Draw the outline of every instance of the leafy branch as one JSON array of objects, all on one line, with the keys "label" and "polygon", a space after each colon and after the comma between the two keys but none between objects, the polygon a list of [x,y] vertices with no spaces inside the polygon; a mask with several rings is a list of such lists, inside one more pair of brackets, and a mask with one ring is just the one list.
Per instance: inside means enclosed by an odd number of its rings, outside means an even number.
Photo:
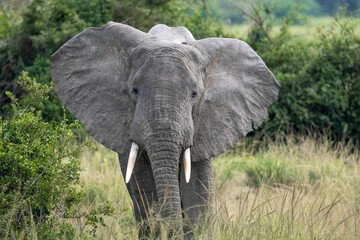
[{"label": "leafy branch", "polygon": [[[240,0],[236,2],[232,1],[231,4],[235,7],[249,19],[252,21],[263,31],[270,43],[274,45],[274,42],[272,38],[269,33],[269,26],[266,25],[266,21],[269,16],[270,16],[271,10],[268,6],[264,5],[259,5],[257,6],[253,3],[249,5],[244,0]],[[264,7],[263,12],[261,8],[261,7]]]}]

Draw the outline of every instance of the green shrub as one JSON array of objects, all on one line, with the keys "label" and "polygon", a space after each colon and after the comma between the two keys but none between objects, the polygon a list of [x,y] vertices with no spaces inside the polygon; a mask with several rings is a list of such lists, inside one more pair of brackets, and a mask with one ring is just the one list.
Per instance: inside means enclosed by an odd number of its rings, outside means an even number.
[{"label": "green shrub", "polygon": [[16,238],[21,233],[29,236],[29,239],[40,238],[54,239],[63,236],[71,237],[75,231],[65,220],[70,214],[72,206],[78,203],[84,194],[78,187],[80,183],[80,163],[77,157],[84,145],[91,146],[86,142],[81,146],[76,143],[76,138],[71,129],[79,127],[79,123],[68,124],[65,117],[57,124],[50,124],[42,120],[40,111],[35,110],[35,107],[41,105],[47,94],[54,87],[39,84],[25,72],[19,79],[20,86],[27,92],[27,96],[19,102],[10,92],[6,93],[12,99],[11,109],[6,117],[1,117],[0,134],[0,160],[0,238]]},{"label": "green shrub", "polygon": [[[284,74],[280,75],[279,80],[284,85],[279,95],[279,101],[273,110],[276,114],[275,121],[282,121],[286,120],[296,132],[306,133],[307,129],[328,130],[333,139],[352,138],[360,140],[360,55],[359,37],[354,34],[354,27],[357,22],[350,18],[336,18],[329,29],[320,29],[320,33],[317,40],[305,50],[308,57],[306,61],[300,60],[301,68],[297,72]],[[288,65],[299,64],[295,62]]]},{"label": "green shrub", "polygon": [[356,35],[355,30],[360,21],[343,12],[338,15],[329,26],[319,28],[312,41],[305,41],[301,39],[296,39],[289,33],[289,26],[293,23],[293,19],[297,15],[285,17],[279,34],[271,33],[273,23],[270,19],[271,9],[258,7],[259,15],[249,12],[256,21],[248,36],[248,42],[264,60],[281,84],[278,100],[269,110],[270,120],[262,125],[261,131],[265,131],[268,135],[272,133],[283,133],[288,134],[292,132],[307,134],[310,129],[318,132],[325,131],[334,139],[339,140],[352,138],[360,141],[360,37]]}]

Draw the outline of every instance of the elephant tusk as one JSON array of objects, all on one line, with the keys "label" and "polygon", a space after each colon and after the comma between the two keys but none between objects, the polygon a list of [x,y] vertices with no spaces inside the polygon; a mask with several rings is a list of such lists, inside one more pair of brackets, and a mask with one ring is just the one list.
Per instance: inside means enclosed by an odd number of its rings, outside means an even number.
[{"label": "elephant tusk", "polygon": [[126,178],[125,182],[128,183],[131,177],[135,163],[137,156],[139,148],[139,147],[136,143],[132,142],[132,144],[129,156],[127,168],[126,174]]},{"label": "elephant tusk", "polygon": [[190,152],[190,148],[189,148],[185,150],[184,155],[184,165],[185,179],[186,183],[188,183],[190,179],[191,171],[191,161]]}]

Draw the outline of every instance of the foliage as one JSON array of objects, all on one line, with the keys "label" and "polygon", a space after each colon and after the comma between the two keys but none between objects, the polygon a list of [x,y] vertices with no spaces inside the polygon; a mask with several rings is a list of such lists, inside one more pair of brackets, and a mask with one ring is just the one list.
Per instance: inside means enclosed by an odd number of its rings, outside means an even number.
[{"label": "foliage", "polygon": [[253,1],[243,0],[228,0],[226,1],[216,0],[209,4],[210,8],[214,13],[215,17],[227,22],[231,24],[234,23],[243,23],[247,16],[243,12],[241,15],[236,7],[240,4],[248,5],[253,4],[259,6],[267,6],[273,9],[272,12],[277,19],[283,18],[287,13],[293,9],[297,8],[300,15],[305,16],[322,16],[322,10],[316,0],[280,0],[276,1],[262,0]]},{"label": "foliage", "polygon": [[[80,183],[80,163],[77,157],[85,145],[90,146],[88,142],[84,142],[83,145],[76,144],[76,138],[71,129],[79,127],[79,123],[68,124],[65,117],[57,124],[50,124],[41,120],[41,111],[35,110],[35,107],[41,105],[43,100],[47,98],[47,93],[53,89],[52,85],[48,86],[39,84],[35,78],[30,77],[25,71],[17,83],[28,93],[26,97],[20,101],[8,91],[7,95],[12,99],[11,110],[6,117],[0,119],[1,123],[0,128],[0,157],[1,161],[0,168],[0,212],[1,218],[0,238],[17,238],[21,232],[29,235],[30,239],[35,237],[52,239],[62,236],[72,237],[73,229],[63,220],[69,216],[73,205],[78,204],[83,194],[77,187]],[[58,231],[54,232],[55,227]]]},{"label": "foliage", "polygon": [[[276,0],[276,5],[274,11],[275,15],[279,18],[282,18],[286,16],[291,9],[298,8],[299,14],[303,15],[303,16],[307,15],[308,16],[319,16],[323,15],[323,10],[322,8],[316,0],[278,0],[277,2]],[[262,1],[265,2],[267,1]]]},{"label": "foliage", "polygon": [[247,39],[249,45],[253,47],[272,71],[281,84],[278,101],[270,109],[270,120],[263,125],[261,131],[265,130],[267,134],[278,133],[289,133],[293,131],[306,134],[309,129],[315,129],[319,131],[328,131],[333,139],[350,138],[360,139],[359,121],[360,117],[360,39],[354,31],[359,22],[344,12],[336,17],[328,27],[318,28],[318,32],[313,41],[309,42],[294,38],[288,30],[297,15],[286,15],[279,33],[275,34],[271,32],[273,25],[271,18],[272,9],[265,6],[255,6],[248,9],[242,9],[254,23]]},{"label": "foliage", "polygon": [[360,9],[360,2],[356,0],[316,0],[324,9],[328,14],[333,15],[336,13],[339,8],[345,6],[343,5],[348,5],[348,9],[351,11],[355,11]]},{"label": "foliage", "polygon": [[240,14],[239,13],[235,7],[234,9],[233,3],[232,1],[214,0],[209,2],[209,8],[213,13],[214,17],[223,21],[223,22],[228,24],[241,23],[244,21],[244,17]]},{"label": "foliage", "polygon": [[350,12],[357,12],[360,8],[360,2],[356,0],[275,0],[258,0],[254,1],[246,0],[214,0],[209,2],[209,7],[213,14],[216,18],[228,23],[231,24],[237,23],[238,24],[244,22],[244,14],[240,14],[234,6],[241,2],[245,2],[246,5],[257,3],[254,5],[267,5],[273,7],[273,12],[277,19],[280,19],[286,16],[291,9],[298,8],[299,14],[304,17],[307,16],[319,17],[326,16],[334,16],[338,12],[339,8],[347,5]]},{"label": "foliage", "polygon": [[94,236],[96,236],[96,231],[98,227],[99,223],[102,226],[106,227],[108,225],[106,225],[103,217],[102,216],[98,217],[99,214],[106,216],[113,216],[114,212],[114,208],[112,206],[108,205],[107,205],[103,207],[98,207],[98,209],[96,211],[95,209],[91,210],[89,215],[87,216],[87,220],[84,226],[89,225],[93,228],[90,231],[90,233]]},{"label": "foliage", "polygon": [[[15,82],[18,73],[24,69],[44,83],[49,85],[51,81],[51,65],[50,56],[62,45],[71,38],[88,27],[101,27],[109,21],[121,22],[147,32],[154,24],[163,23],[172,26],[182,25],[188,27],[194,34],[195,38],[200,38],[223,35],[222,26],[210,17],[204,17],[205,8],[201,1],[164,0],[166,1],[136,0],[127,1],[109,0],[96,0],[92,1],[78,0],[33,0],[23,6],[21,11],[13,9],[11,5],[6,8],[6,12],[0,14],[0,23],[6,23],[0,26],[0,62],[5,63],[0,70],[0,78],[2,82],[0,88],[0,110],[9,102],[5,95],[5,91],[11,91],[15,96],[19,96],[22,92]],[[48,121],[53,120],[59,122],[62,118],[62,105],[55,93],[51,92],[48,100],[44,101],[42,109],[43,118]],[[67,115],[73,121],[73,116]]]}]

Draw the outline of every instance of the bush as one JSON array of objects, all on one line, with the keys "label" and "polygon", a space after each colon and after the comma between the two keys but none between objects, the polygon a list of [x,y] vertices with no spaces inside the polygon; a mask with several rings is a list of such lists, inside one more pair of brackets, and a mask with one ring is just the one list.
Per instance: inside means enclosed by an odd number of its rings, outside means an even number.
[{"label": "bush", "polygon": [[[19,85],[27,92],[27,96],[19,102],[9,91],[7,95],[12,99],[11,110],[6,118],[0,118],[1,123],[0,128],[0,157],[1,161],[0,168],[0,238],[17,238],[20,233],[28,235],[30,239],[38,237],[51,239],[60,237],[60,235],[70,237],[74,232],[70,225],[63,220],[69,216],[72,206],[80,201],[83,193],[78,187],[80,183],[80,163],[77,157],[84,145],[91,146],[86,142],[80,146],[76,142],[76,138],[71,129],[79,127],[79,123],[68,124],[65,116],[59,124],[50,124],[41,120],[41,112],[34,109],[45,99],[47,93],[54,87],[38,84],[36,79],[29,77],[25,71],[19,79]],[[50,230],[55,228],[59,231],[54,233]]]},{"label": "bush", "polygon": [[264,60],[281,84],[278,100],[269,110],[270,119],[260,128],[269,134],[281,132],[289,135],[292,131],[303,134],[307,134],[309,129],[319,131],[327,131],[332,138],[337,140],[353,138],[359,142],[360,138],[360,38],[354,33],[359,21],[351,16],[346,14],[345,10],[337,16],[329,26],[320,28],[312,41],[305,41],[301,39],[296,39],[289,33],[289,26],[293,23],[293,19],[296,15],[284,17],[280,33],[274,35],[271,31],[274,22],[270,20],[271,9],[257,6],[258,15],[249,11],[249,15],[253,18],[255,23],[248,36],[248,42]]}]

